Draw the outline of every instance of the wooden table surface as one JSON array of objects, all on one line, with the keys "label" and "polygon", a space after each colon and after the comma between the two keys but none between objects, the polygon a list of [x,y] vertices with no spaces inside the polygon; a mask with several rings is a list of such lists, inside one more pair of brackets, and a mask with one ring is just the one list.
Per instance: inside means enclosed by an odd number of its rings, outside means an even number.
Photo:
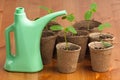
[{"label": "wooden table surface", "polygon": [[[5,50],[4,31],[7,26],[13,22],[13,15],[15,8],[16,7],[20,6],[24,7],[26,12],[29,19],[33,19],[39,16],[42,16],[46,14],[46,12],[42,10],[39,9],[38,6],[43,5],[53,9],[56,11],[65,9],[69,12],[67,13],[74,13],[75,17],[76,15],[76,20],[78,21],[83,19],[84,12],[88,9],[89,5],[93,0],[0,0],[0,80],[120,80],[120,47],[119,49],[120,45],[120,0],[94,0],[97,2],[98,6],[98,11],[95,13],[94,18],[99,21],[104,22],[110,22],[112,25],[112,27],[108,29],[105,29],[104,32],[110,32],[114,34],[116,38],[114,42],[115,46],[112,53],[112,66],[109,72],[101,73],[94,72],[91,70],[90,61],[90,60],[86,58],[84,61],[78,64],[77,70],[75,73],[69,74],[63,74],[58,72],[56,68],[56,62],[54,59],[53,62],[50,64],[43,67],[45,68],[41,71],[36,73],[16,73],[8,72],[3,69],[3,66],[5,61],[5,57],[6,55]],[[14,45],[13,40],[11,40],[12,51],[14,51]],[[66,22],[62,22],[60,21],[63,25],[67,23]],[[11,38],[12,39],[12,35]]]},{"label": "wooden table surface", "polygon": [[35,73],[16,73],[8,72],[3,69],[3,67],[5,60],[5,47],[0,48],[0,80],[120,80],[120,53],[119,55],[120,50],[118,46],[120,46],[120,44],[117,44],[114,49],[113,51],[112,58],[112,66],[110,70],[110,71],[104,73],[100,73],[92,71],[90,63],[90,60],[87,58],[83,61],[79,63],[78,62],[77,71],[75,72],[70,74],[66,74],[60,73],[57,71],[56,64],[56,60],[53,60],[51,63],[51,64],[46,65],[42,71]]}]

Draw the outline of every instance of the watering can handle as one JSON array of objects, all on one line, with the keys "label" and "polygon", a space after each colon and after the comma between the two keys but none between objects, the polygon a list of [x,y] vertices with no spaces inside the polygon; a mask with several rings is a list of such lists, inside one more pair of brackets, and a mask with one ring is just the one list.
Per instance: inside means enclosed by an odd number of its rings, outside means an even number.
[{"label": "watering can handle", "polygon": [[10,58],[11,57],[12,58],[13,57],[11,53],[10,38],[10,32],[12,32],[14,28],[13,25],[11,25],[7,28],[6,28],[5,32],[6,44],[6,56]]}]

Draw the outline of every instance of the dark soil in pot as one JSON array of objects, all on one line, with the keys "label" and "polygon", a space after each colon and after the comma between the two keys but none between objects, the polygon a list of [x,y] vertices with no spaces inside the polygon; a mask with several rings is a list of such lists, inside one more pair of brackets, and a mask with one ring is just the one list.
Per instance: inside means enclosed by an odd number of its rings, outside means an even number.
[{"label": "dark soil in pot", "polygon": [[55,45],[56,37],[55,33],[54,33],[50,31],[43,31],[41,41],[41,52],[43,63],[44,64],[49,64],[52,60],[54,47]]},{"label": "dark soil in pot", "polygon": [[[100,31],[96,28],[102,23],[94,20],[81,20],[83,21],[76,22],[73,26],[78,30],[86,30],[90,32],[90,33],[93,32],[98,32]],[[88,28],[88,24],[89,26],[89,31]]]},{"label": "dark soil in pot", "polygon": [[[89,36],[89,43],[95,41],[102,41],[100,40],[107,42],[113,43],[113,41],[115,38],[113,34],[108,33],[104,33],[94,32],[95,33],[90,33]],[[90,54],[89,51],[90,53],[89,49],[88,47],[86,53],[87,51],[87,57],[90,58]]]},{"label": "dark soil in pot", "polygon": [[111,66],[111,60],[112,50],[114,46],[113,45],[109,47],[105,48],[102,44],[101,42],[92,42],[88,44],[89,48],[90,48],[91,62],[92,67],[93,71],[102,72],[104,72],[109,71],[109,70]]},{"label": "dark soil in pot", "polygon": [[101,41],[102,40],[107,42],[111,42],[112,44],[112,42],[115,38],[113,34],[107,33],[102,33],[96,32],[94,33],[90,33],[89,36],[89,40],[90,42],[95,41]]},{"label": "dark soil in pot", "polygon": [[76,71],[77,65],[78,60],[81,48],[81,47],[77,45],[72,43],[68,43],[68,47],[69,45],[68,50],[65,50],[65,44],[67,43],[59,43],[56,45],[57,51],[57,67],[59,72],[66,73],[71,73]]}]

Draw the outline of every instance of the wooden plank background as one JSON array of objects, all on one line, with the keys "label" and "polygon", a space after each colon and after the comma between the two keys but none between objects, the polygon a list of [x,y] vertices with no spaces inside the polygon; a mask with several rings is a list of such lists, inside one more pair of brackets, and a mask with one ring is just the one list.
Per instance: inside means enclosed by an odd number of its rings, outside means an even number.
[{"label": "wooden plank background", "polygon": [[[76,17],[76,21],[79,21],[84,19],[84,17],[83,17],[85,12],[89,7],[89,5],[94,1],[92,0],[0,0],[0,48],[0,80],[41,80],[120,80],[119,73],[120,75],[120,53],[119,55],[120,49],[119,50],[120,42],[120,4],[120,0],[94,0],[98,5],[98,9],[96,13],[94,15],[94,19],[104,23],[105,22],[110,22],[112,25],[112,27],[108,29],[105,29],[104,32],[110,32],[114,34],[116,38],[114,42],[115,46],[114,50],[113,51],[113,67],[114,69],[109,72],[103,73],[99,73],[91,71],[88,66],[90,66],[90,62],[86,60],[78,65],[79,68],[78,68],[77,72],[76,72],[72,74],[62,74],[57,72],[55,68],[55,61],[53,61],[53,63],[49,65],[45,66],[44,70],[41,72],[32,74],[28,73],[24,74],[25,73],[8,73],[3,70],[3,66],[5,59],[5,50],[4,45],[5,47],[4,32],[5,28],[11,24],[14,20],[14,12],[16,7],[24,7],[26,12],[29,19],[33,19],[37,17],[46,15],[47,14],[46,11],[42,10],[38,8],[41,5],[46,6],[55,10],[56,11],[63,10],[67,10],[68,13],[73,13]],[[68,25],[67,23],[62,21],[58,18],[58,22],[59,22],[63,25]],[[14,41],[12,40],[11,43],[13,44],[11,44],[14,50]],[[10,38],[13,39],[13,33]],[[82,65],[83,63],[84,65],[84,66]]]},{"label": "wooden plank background", "polygon": [[[76,19],[76,21],[79,21],[84,19],[83,17],[85,12],[89,7],[90,3],[92,3],[92,0],[51,0],[53,1],[49,0],[10,0],[12,1],[8,0],[0,0],[0,47],[4,45],[4,32],[5,28],[11,24],[14,20],[13,20],[14,18],[14,14],[15,8],[20,6],[25,8],[25,10],[29,19],[33,19],[37,17],[46,15],[47,14],[46,11],[43,10],[38,8],[40,5],[46,6],[55,10],[55,11],[64,10],[64,9],[67,10],[68,13],[73,13],[75,15]],[[120,14],[119,16],[120,10],[119,12],[120,8],[120,0],[109,0],[111,1],[106,0],[100,1],[102,0],[96,0],[96,1],[98,5],[98,10],[94,15],[94,19],[102,22],[110,22],[112,24],[112,28],[104,30],[107,31],[112,32],[116,36],[118,35],[120,27],[119,24]],[[61,21],[58,17],[58,22],[62,24],[63,25],[67,24],[68,23]],[[116,40],[118,39],[119,41],[119,36]]]}]

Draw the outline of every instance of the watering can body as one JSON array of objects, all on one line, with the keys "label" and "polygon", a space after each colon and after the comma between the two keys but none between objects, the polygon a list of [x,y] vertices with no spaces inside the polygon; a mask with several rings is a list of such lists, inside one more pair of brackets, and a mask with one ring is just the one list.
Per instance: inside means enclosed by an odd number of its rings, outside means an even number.
[{"label": "watering can body", "polygon": [[[6,28],[5,32],[6,44],[6,61],[4,65],[4,69],[8,71],[21,72],[36,72],[42,70],[43,68],[42,60],[40,50],[40,45],[39,45],[40,43],[42,31],[48,22],[54,18],[61,15],[66,14],[66,11],[61,11],[53,13],[50,14],[40,18],[41,19],[39,19],[35,21],[30,21],[29,18],[28,20],[24,11],[24,8],[18,7],[15,12],[14,16],[14,20],[15,20],[13,24]],[[17,54],[13,55],[11,53],[10,36],[10,32],[14,32],[15,41],[16,53]]]}]

